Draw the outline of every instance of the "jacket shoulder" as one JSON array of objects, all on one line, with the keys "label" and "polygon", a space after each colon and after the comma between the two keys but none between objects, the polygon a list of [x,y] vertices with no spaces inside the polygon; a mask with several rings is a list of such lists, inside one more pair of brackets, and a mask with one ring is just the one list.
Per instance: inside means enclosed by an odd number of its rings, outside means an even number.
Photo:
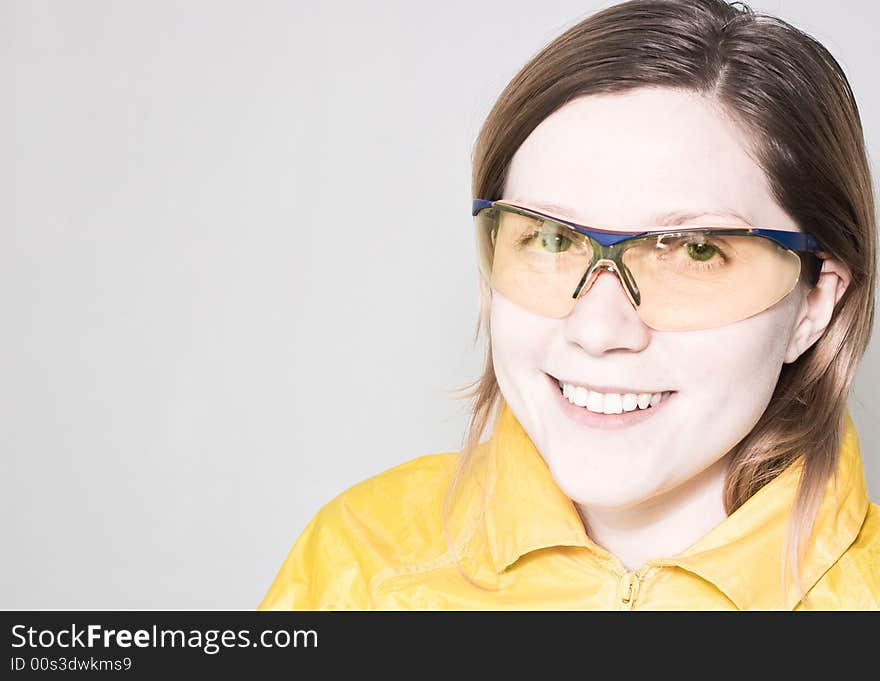
[{"label": "jacket shoulder", "polygon": [[383,523],[387,525],[386,512],[405,510],[422,513],[444,495],[454,469],[457,453],[437,453],[418,457],[381,472],[350,487],[327,504],[325,508],[339,511],[356,512],[363,519],[378,516]]},{"label": "jacket shoulder", "polygon": [[393,467],[354,485],[337,496],[322,509],[326,523],[347,536],[352,543],[356,544],[362,560],[372,559],[371,563],[377,570],[431,558],[439,545],[445,546],[442,541],[441,511],[444,497],[453,473],[456,461],[456,453],[441,453],[422,456]]},{"label": "jacket shoulder", "polygon": [[825,577],[836,597],[835,609],[880,610],[880,506],[874,503],[870,503],[860,531],[855,540]]},{"label": "jacket shoulder", "polygon": [[380,571],[428,558],[446,550],[442,539],[441,510],[444,496],[456,465],[457,453],[438,453],[418,457],[381,472],[348,488],[322,507],[305,528],[290,551],[259,609],[367,609],[371,608],[370,581]]},{"label": "jacket shoulder", "polygon": [[880,504],[870,503],[860,531],[853,543],[844,555],[853,563],[867,567],[874,578],[875,593],[880,597]]}]

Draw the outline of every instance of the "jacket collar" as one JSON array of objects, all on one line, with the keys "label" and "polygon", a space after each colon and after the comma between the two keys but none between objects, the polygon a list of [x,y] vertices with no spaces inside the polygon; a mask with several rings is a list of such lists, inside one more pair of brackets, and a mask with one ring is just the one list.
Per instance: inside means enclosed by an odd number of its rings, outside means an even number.
[{"label": "jacket collar", "polygon": [[[487,475],[492,481],[483,516],[491,563],[496,573],[502,572],[526,553],[551,546],[582,546],[606,560],[612,555],[588,537],[574,504],[557,485],[544,460],[503,399],[486,452]],[[801,464],[798,460],[688,549],[673,557],[650,561],[654,565],[676,565],[712,582],[741,609],[794,608],[800,600],[792,583],[784,593],[781,578],[783,546],[790,512],[794,502]],[[807,591],[854,541],[865,518],[869,503],[856,429],[847,409],[836,475],[829,481],[820,504],[811,540],[801,562],[801,584]]]}]

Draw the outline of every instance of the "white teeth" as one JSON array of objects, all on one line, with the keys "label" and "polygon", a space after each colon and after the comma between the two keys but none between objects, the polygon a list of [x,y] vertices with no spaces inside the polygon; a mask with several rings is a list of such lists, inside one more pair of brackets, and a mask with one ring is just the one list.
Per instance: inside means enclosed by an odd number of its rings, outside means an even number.
[{"label": "white teeth", "polygon": [[561,385],[563,395],[571,402],[576,405],[597,413],[610,414],[619,414],[652,407],[659,403],[667,393],[618,393],[604,394],[587,389],[582,386],[565,383]]},{"label": "white teeth", "polygon": [[606,394],[604,398],[604,408],[603,413],[608,414],[617,414],[622,413],[622,406],[621,395],[616,393],[611,394]]}]

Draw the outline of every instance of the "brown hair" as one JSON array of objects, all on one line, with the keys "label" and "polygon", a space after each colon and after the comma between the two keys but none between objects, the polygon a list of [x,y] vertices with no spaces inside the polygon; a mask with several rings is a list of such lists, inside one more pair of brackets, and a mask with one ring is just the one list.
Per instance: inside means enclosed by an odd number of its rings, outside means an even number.
[{"label": "brown hair", "polygon": [[[540,50],[506,86],[486,118],[473,148],[473,198],[500,199],[508,168],[515,151],[539,123],[571,99],[589,94],[623,92],[644,86],[677,88],[710,97],[750,135],[753,157],[766,174],[774,199],[804,231],[815,236],[825,253],[847,265],[853,277],[822,337],[793,363],[784,365],[769,405],[751,432],[733,450],[723,501],[728,515],[799,458],[803,464],[784,560],[799,586],[799,563],[826,484],[836,470],[849,389],[873,326],[876,249],[874,198],[859,113],[849,83],[837,61],[818,41],[781,19],[756,12],[746,4],[709,0],[631,0],[605,9],[577,23]],[[463,479],[474,450],[501,402],[501,394],[493,368],[488,310],[490,287],[480,278],[480,312],[474,341],[485,327],[487,342],[483,375],[459,391],[470,403],[470,417],[456,471],[443,505],[444,533],[453,492]]]}]

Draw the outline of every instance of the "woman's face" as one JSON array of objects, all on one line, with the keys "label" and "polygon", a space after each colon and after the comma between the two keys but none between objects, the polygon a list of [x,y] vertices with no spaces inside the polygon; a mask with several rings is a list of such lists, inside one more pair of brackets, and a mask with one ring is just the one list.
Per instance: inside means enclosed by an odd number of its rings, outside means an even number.
[{"label": "woman's face", "polygon": [[[783,363],[797,358],[791,340],[806,294],[800,286],[779,303],[756,316],[715,329],[691,331],[655,331],[640,321],[615,274],[604,271],[566,319],[539,316],[492,291],[491,333],[494,367],[503,396],[547,462],[558,484],[569,497],[586,507],[630,507],[677,488],[722,459],[753,427],[769,403]],[[698,95],[670,89],[645,88],[622,94],[585,96],[571,101],[542,122],[521,145],[512,161],[502,198],[536,207],[543,203],[582,224],[633,232],[632,227],[658,225],[658,216],[671,212],[705,213],[681,224],[749,223],[759,227],[799,231],[793,220],[774,203],[764,174],[748,154],[744,135],[712,104]],[[583,386],[672,393],[630,425],[605,429],[575,416],[583,411],[561,395],[557,379]]]}]

